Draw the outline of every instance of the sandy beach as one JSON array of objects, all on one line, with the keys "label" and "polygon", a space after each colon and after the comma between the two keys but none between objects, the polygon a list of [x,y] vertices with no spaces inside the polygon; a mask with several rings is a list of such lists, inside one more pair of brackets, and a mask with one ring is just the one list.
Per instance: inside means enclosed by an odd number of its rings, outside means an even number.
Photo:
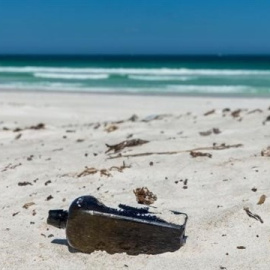
[{"label": "sandy beach", "polygon": [[[270,151],[262,153],[270,144],[270,102],[266,99],[214,98],[111,95],[15,92],[0,92],[0,186],[1,191],[0,210],[0,269],[235,269],[269,269],[270,232],[269,175]],[[140,187],[146,187],[158,197],[153,206],[184,212],[189,216],[186,233],[187,237],[186,244],[175,252],[156,255],[146,255],[130,256],[123,253],[110,255],[103,251],[96,251],[92,254],[72,253],[65,244],[54,243],[54,239],[65,239],[65,231],[46,224],[49,209],[67,209],[73,200],[82,195],[93,195],[107,205],[115,206],[121,203],[138,206],[133,190]],[[139,146],[126,148],[115,154],[107,151],[106,144],[113,145],[129,139],[142,139],[150,142]],[[86,168],[97,168],[96,173],[78,177]],[[123,162],[129,166],[121,171],[109,168],[122,166]],[[99,172],[106,168],[107,175]]]}]

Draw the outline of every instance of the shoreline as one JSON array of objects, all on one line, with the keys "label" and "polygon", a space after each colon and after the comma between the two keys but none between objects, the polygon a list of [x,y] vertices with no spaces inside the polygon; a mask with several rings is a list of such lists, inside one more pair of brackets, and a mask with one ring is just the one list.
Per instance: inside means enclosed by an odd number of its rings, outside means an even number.
[{"label": "shoreline", "polygon": [[217,94],[209,93],[211,94],[205,93],[201,94],[195,93],[197,94],[191,93],[192,94],[184,93],[175,93],[171,92],[165,93],[158,92],[154,93],[150,93],[128,92],[129,91],[124,92],[118,91],[120,92],[114,91],[110,92],[110,91],[89,91],[67,90],[52,90],[54,91],[40,89],[40,90],[23,89],[23,90],[4,88],[0,88],[0,93],[42,93],[47,94],[45,93],[54,94],[54,93],[61,94],[75,94],[84,95],[82,94],[89,95],[97,95],[120,96],[140,96],[145,97],[143,96],[156,97],[173,97],[196,98],[205,98],[212,99],[210,98],[219,99],[256,99],[261,99],[270,98],[270,94],[253,95],[247,94],[232,94],[234,95],[226,94]]}]

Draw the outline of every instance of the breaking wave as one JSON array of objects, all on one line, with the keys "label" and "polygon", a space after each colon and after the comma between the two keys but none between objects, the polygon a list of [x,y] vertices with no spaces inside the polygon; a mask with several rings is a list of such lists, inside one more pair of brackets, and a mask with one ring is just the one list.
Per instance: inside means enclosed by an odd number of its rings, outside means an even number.
[{"label": "breaking wave", "polygon": [[220,69],[204,69],[168,68],[104,68],[74,68],[56,67],[36,67],[32,66],[26,67],[8,67],[0,66],[0,73],[36,73],[69,74],[75,74],[88,75],[92,74],[121,75],[161,75],[159,76],[168,75],[175,75],[198,76],[240,76],[265,75],[270,76],[270,70],[254,70]]}]

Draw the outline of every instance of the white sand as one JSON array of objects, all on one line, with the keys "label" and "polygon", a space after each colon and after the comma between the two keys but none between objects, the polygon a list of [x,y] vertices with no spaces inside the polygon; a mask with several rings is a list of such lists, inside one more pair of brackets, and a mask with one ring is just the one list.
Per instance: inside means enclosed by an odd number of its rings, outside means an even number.
[{"label": "white sand", "polygon": [[[1,192],[0,209],[0,269],[235,269],[269,269],[270,261],[270,199],[266,198],[265,204],[256,205],[261,195],[269,196],[270,180],[270,157],[261,157],[261,150],[270,145],[270,120],[263,126],[263,122],[270,114],[269,108],[270,102],[262,99],[226,99],[204,98],[122,96],[76,94],[8,93],[0,93],[0,188]],[[78,196],[92,194],[108,205],[115,205],[119,203],[136,204],[133,188],[147,186],[158,198],[154,206],[186,212],[189,216],[186,233],[188,237],[186,245],[177,251],[158,255],[147,255],[129,256],[125,254],[110,255],[105,252],[97,251],[92,254],[70,253],[67,246],[51,243],[55,239],[65,239],[65,231],[46,225],[48,210],[60,208],[67,209],[72,201]],[[130,133],[135,138],[150,140],[148,144],[122,150],[122,154],[187,150],[203,147],[211,147],[213,143],[231,145],[243,143],[243,147],[220,150],[205,150],[200,152],[212,153],[212,158],[204,157],[192,158],[188,152],[171,155],[154,155],[113,159],[108,159],[105,143],[114,144],[125,140]],[[79,178],[75,176],[87,166],[99,169],[120,166],[124,160],[130,167],[121,172],[111,171],[112,177],[101,176],[99,173]],[[105,123],[127,119],[133,114],[138,114],[139,120],[135,122],[126,121],[117,125],[119,129],[110,133],[105,131]],[[264,220],[263,224],[247,215],[243,208],[248,206],[251,212],[259,215]],[[145,122],[140,121],[152,114],[167,114],[161,119]],[[218,127],[222,133],[202,137],[199,132],[211,130]],[[239,117],[232,117],[231,112],[223,113],[223,108],[242,109]],[[39,123],[45,123],[45,129],[38,130],[24,129]],[[188,179],[187,189],[183,189],[182,180]],[[36,203],[27,209],[23,208],[24,203]],[[31,182],[32,185],[19,186],[18,182]],[[214,113],[207,116],[203,114],[215,108]],[[13,128],[23,128],[21,132],[13,132]],[[50,201],[45,200],[50,195],[54,196]],[[94,129],[97,123],[101,124],[99,128]],[[22,136],[18,139],[14,139],[18,134]],[[236,249],[242,245],[246,249]],[[251,113],[255,109],[263,110]],[[47,180],[52,181],[45,186]],[[4,126],[10,130],[3,130]],[[257,191],[251,191],[255,187]]]}]

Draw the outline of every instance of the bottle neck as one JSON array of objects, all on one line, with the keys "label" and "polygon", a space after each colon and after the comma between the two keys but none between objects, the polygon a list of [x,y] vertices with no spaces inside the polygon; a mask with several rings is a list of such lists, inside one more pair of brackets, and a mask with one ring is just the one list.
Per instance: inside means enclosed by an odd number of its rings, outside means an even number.
[{"label": "bottle neck", "polygon": [[51,210],[49,211],[49,215],[47,221],[48,224],[58,228],[65,228],[66,226],[67,221],[68,217],[68,212],[61,209],[57,210]]}]

